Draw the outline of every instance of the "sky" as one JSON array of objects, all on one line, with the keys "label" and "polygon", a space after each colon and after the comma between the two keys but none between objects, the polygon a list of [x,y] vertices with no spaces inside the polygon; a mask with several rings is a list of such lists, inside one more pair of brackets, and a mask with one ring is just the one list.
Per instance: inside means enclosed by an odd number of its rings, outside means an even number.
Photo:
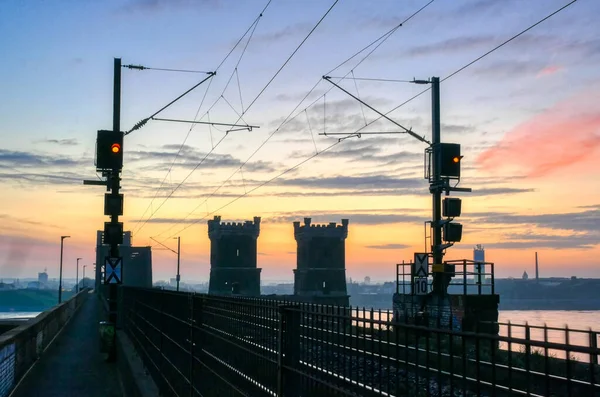
[{"label": "sky", "polygon": [[[347,276],[355,279],[394,280],[396,262],[408,261],[425,247],[425,222],[431,218],[431,199],[423,173],[425,144],[406,134],[363,135],[342,140],[323,133],[400,132],[399,128],[327,81],[324,76],[401,125],[430,140],[431,136],[431,97],[427,87],[405,81],[441,77],[441,141],[461,143],[463,157],[460,187],[471,187],[474,192],[452,194],[462,199],[463,240],[446,251],[446,259],[472,259],[474,245],[482,244],[499,277],[520,277],[524,270],[533,275],[535,251],[539,254],[541,276],[600,277],[600,40],[596,17],[600,12],[600,1],[580,0],[465,69],[459,69],[566,4],[567,0],[362,1],[222,0],[35,1],[6,1],[0,3],[0,139],[0,221],[0,278],[31,277],[47,268],[50,278],[58,277],[61,235],[69,235],[64,248],[64,277],[74,277],[77,256],[90,266],[95,260],[96,231],[103,227],[103,187],[82,185],[83,179],[98,179],[94,165],[96,131],[112,128],[113,58],[121,58],[124,64],[203,73],[122,69],[121,129],[127,131],[215,71],[215,75],[156,117],[257,126],[226,133],[227,127],[153,120],[125,137],[123,179],[125,230],[132,230],[134,245],[159,247],[151,237],[176,250],[176,237],[181,236],[181,281],[207,280],[210,271],[207,220],[219,214],[225,222],[262,218],[258,249],[263,281],[292,280],[297,257],[292,222],[311,216],[313,223],[350,221],[346,250]],[[175,276],[176,256],[170,250],[153,250],[154,281]]]}]

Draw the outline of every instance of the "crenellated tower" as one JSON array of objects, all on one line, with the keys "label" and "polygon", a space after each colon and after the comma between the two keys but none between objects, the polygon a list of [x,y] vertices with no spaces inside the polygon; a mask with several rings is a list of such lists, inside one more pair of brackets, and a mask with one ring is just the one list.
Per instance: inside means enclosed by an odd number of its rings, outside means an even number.
[{"label": "crenellated tower", "polygon": [[338,225],[334,222],[324,225],[311,225],[311,218],[304,218],[304,225],[300,226],[300,222],[294,222],[294,235],[297,242],[297,267],[294,271],[294,295],[308,297],[312,297],[312,300],[346,307],[349,303],[349,297],[347,293],[345,266],[345,243],[348,233],[348,219],[342,219],[342,224]]},{"label": "crenellated tower", "polygon": [[220,216],[215,216],[213,220],[208,220],[208,234],[211,242],[209,294],[235,294],[253,296],[260,296],[260,275],[261,269],[257,267],[257,240],[260,233],[260,217],[254,217],[254,221],[247,221],[243,223],[227,222],[222,224]]}]

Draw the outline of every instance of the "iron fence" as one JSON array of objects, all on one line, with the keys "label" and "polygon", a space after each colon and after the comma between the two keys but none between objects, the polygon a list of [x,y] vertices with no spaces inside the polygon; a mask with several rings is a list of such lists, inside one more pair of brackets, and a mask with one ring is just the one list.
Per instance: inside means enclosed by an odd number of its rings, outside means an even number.
[{"label": "iron fence", "polygon": [[[596,343],[588,346],[570,344],[568,331],[565,341],[537,340],[527,336],[497,335],[421,326],[399,322],[401,316],[387,317],[380,312],[329,306],[255,298],[212,296],[161,290],[124,287],[124,328],[134,342],[150,373],[164,396],[367,396],[506,396],[510,395],[557,396],[600,396],[598,357],[600,353]],[[523,349],[500,349],[501,344],[520,345]],[[550,351],[565,352],[564,359],[551,355]],[[590,360],[576,360],[573,354],[586,355]]]},{"label": "iron fence", "polygon": [[[476,261],[463,259],[461,260],[449,260],[444,262],[449,268],[438,274],[445,274],[451,276],[452,278],[448,287],[448,293],[452,294],[473,295],[495,294],[494,263],[490,262]],[[407,294],[413,294],[413,289],[415,277],[414,264],[412,261],[405,263],[404,261],[396,266],[396,293]],[[433,265],[428,263],[427,288],[427,292],[431,292],[433,277]]]}]

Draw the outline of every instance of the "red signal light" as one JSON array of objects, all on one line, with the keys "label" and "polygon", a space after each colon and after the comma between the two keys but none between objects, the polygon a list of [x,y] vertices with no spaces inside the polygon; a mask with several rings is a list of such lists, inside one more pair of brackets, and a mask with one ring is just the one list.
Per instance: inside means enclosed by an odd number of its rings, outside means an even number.
[{"label": "red signal light", "polygon": [[460,161],[460,157],[456,156],[454,157],[453,158],[453,162],[455,163],[459,163]]},{"label": "red signal light", "polygon": [[121,146],[117,143],[113,143],[111,147],[111,151],[114,153],[119,153],[121,149]]}]

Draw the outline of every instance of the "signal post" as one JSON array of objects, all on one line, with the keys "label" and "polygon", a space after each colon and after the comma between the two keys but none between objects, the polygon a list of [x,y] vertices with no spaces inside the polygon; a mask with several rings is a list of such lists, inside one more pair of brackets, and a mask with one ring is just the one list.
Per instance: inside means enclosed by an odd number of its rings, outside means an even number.
[{"label": "signal post", "polygon": [[101,334],[103,346],[107,351],[109,361],[114,361],[116,357],[116,330],[118,307],[117,290],[122,281],[123,258],[120,254],[119,247],[123,242],[123,223],[118,221],[119,216],[123,214],[123,194],[119,193],[121,179],[120,175],[123,164],[123,133],[120,129],[121,75],[121,58],[114,58],[113,130],[100,130],[97,134],[95,163],[97,172],[101,172],[105,180],[100,181],[92,180],[83,181],[87,185],[105,185],[110,193],[105,193],[104,199],[104,215],[110,216],[110,221],[104,223],[103,243],[110,246],[108,255],[104,259],[104,283],[109,285],[103,292],[108,295],[103,297],[108,300],[108,322],[101,322]]}]

